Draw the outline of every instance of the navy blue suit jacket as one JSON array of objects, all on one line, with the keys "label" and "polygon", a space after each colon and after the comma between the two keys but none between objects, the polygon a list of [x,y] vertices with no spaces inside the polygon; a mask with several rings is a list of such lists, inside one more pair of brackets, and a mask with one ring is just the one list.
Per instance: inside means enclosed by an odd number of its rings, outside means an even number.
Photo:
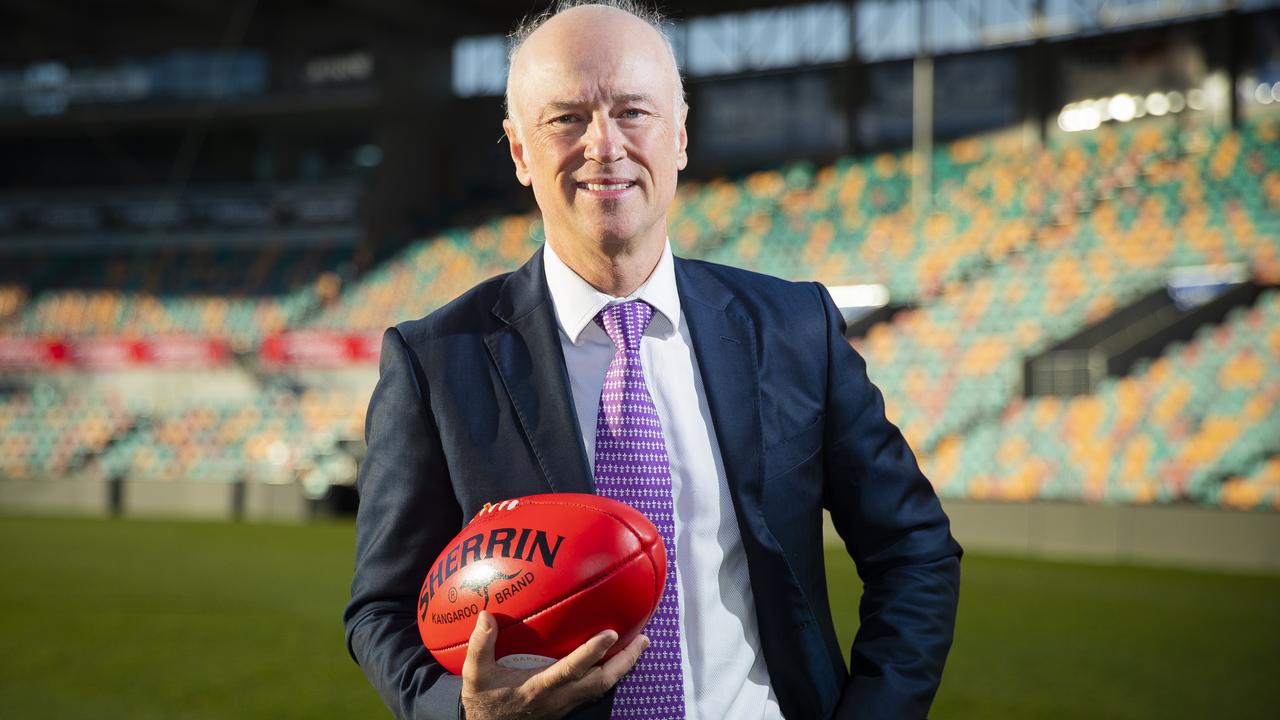
[{"label": "navy blue suit jacket", "polygon": [[[899,431],[885,419],[882,397],[866,376],[864,362],[845,342],[841,316],[824,289],[816,283],[794,283],[707,262],[675,260],[678,293],[696,352],[748,561],[763,652],[778,702],[787,718],[921,718],[927,714],[951,643],[958,595],[960,548],[950,534],[948,519]],[[351,601],[344,615],[348,648],[389,707],[401,718],[457,718],[461,680],[443,670],[423,647],[415,622],[416,601],[426,571],[448,540],[487,502],[543,492],[593,492],[593,483],[574,410],[540,250],[521,270],[486,281],[432,314],[385,331],[379,378],[365,422],[368,454],[360,472],[356,562]],[[833,629],[823,559],[823,507],[830,512],[864,583],[860,628],[847,667]],[[571,717],[607,720],[611,696],[578,709]]]}]

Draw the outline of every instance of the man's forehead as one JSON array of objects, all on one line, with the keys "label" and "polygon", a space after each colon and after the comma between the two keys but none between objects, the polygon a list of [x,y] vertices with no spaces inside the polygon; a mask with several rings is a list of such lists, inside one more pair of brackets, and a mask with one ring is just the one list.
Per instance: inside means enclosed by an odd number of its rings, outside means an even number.
[{"label": "man's forehead", "polygon": [[620,62],[563,63],[533,60],[518,83],[520,93],[528,104],[536,108],[603,103],[644,102],[654,104],[674,91],[673,79],[668,78],[664,68],[656,63],[650,67],[643,67],[639,58],[623,58]]},{"label": "man's forehead", "polygon": [[596,96],[585,94],[577,94],[572,96],[552,98],[543,103],[544,107],[552,110],[571,109],[596,102],[602,100],[611,104],[654,104],[654,95],[647,93],[609,93]]},{"label": "man's forehead", "polygon": [[619,47],[590,47],[579,50],[567,48],[531,48],[529,53],[521,58],[527,79],[544,85],[593,86],[607,87],[612,90],[621,87],[628,91],[642,91],[634,85],[663,82],[669,64],[662,53],[648,52],[638,49],[625,50]]}]

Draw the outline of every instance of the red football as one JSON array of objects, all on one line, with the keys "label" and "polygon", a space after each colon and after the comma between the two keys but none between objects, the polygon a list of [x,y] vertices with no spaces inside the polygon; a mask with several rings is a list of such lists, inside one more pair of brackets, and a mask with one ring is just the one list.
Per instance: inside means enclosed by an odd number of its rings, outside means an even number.
[{"label": "red football", "polygon": [[496,662],[509,667],[534,668],[558,661],[601,630],[614,629],[620,636],[608,655],[621,650],[638,634],[659,603],[666,577],[666,550],[657,529],[642,513],[625,503],[590,494],[559,493],[528,496],[490,505],[476,515],[445,548],[427,573],[418,604],[418,626],[425,645],[447,670],[460,675],[469,639],[480,611],[488,610],[498,623]]}]

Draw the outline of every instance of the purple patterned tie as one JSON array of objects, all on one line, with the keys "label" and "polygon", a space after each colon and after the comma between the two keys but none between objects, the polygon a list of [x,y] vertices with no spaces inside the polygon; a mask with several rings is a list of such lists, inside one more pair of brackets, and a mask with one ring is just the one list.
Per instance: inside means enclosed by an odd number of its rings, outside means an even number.
[{"label": "purple patterned tie", "polygon": [[640,340],[655,310],[643,301],[631,301],[606,307],[594,318],[618,348],[606,374],[599,405],[595,449],[595,481],[598,494],[628,503],[643,512],[657,527],[667,550],[667,578],[660,603],[643,631],[651,643],[632,670],[617,685],[611,717],[651,720],[684,720],[684,707],[676,569],[675,529],[671,472],[659,416],[645,384],[640,353]]}]

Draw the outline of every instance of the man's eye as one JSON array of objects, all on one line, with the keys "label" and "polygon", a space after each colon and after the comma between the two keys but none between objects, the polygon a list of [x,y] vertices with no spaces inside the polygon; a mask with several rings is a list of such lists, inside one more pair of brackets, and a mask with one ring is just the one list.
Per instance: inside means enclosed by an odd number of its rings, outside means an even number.
[{"label": "man's eye", "polygon": [[560,124],[565,124],[574,122],[577,120],[577,116],[572,114],[564,114],[566,115],[559,116],[553,119],[551,123]]},{"label": "man's eye", "polygon": [[642,110],[633,108],[625,110],[621,113],[622,117],[627,118],[635,119],[641,117],[645,114]]}]

